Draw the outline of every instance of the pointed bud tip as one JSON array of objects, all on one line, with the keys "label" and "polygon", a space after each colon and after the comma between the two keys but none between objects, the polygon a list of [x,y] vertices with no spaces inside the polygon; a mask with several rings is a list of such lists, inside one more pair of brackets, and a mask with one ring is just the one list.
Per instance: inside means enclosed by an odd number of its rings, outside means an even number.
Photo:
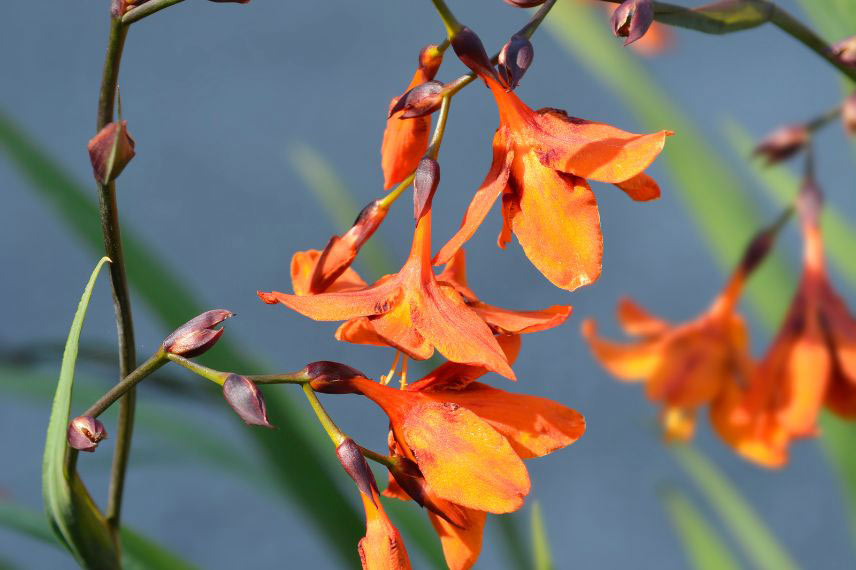
[{"label": "pointed bud tip", "polygon": [[90,416],[80,416],[73,419],[69,424],[67,432],[67,439],[69,446],[80,451],[90,452],[94,452],[99,442],[107,437],[107,432],[102,422]]},{"label": "pointed bud tip", "polygon": [[306,376],[311,380],[310,385],[317,392],[337,394],[350,393],[358,393],[357,389],[353,387],[349,381],[358,378],[368,378],[365,374],[347,365],[331,361],[317,361],[307,365],[304,369]]},{"label": "pointed bud tip", "polygon": [[654,20],[654,13],[652,0],[624,0],[613,12],[610,18],[611,29],[615,36],[626,38],[624,45],[626,46],[642,38],[651,26]]},{"label": "pointed bud tip", "polygon": [[440,181],[440,168],[438,162],[432,158],[428,157],[424,157],[420,161],[415,173],[414,182],[414,218],[417,222],[431,207],[432,200]]},{"label": "pointed bud tip", "polygon": [[534,58],[534,49],[530,41],[523,36],[515,34],[503,47],[498,58],[498,67],[500,75],[507,85],[509,90],[515,89],[519,82],[530,66]]},{"label": "pointed bud tip", "polygon": [[372,499],[374,504],[374,496],[377,491],[377,485],[374,476],[369,467],[358,445],[351,438],[347,438],[336,448],[336,454],[339,461],[347,473],[355,482],[360,492]]},{"label": "pointed bud tip", "polygon": [[445,90],[445,86],[441,82],[432,80],[416,86],[412,88],[402,95],[390,109],[387,118],[391,118],[395,114],[401,112],[400,119],[408,119],[422,117],[433,113],[440,108]]},{"label": "pointed bud tip", "polygon": [[787,159],[793,156],[805,146],[809,139],[809,132],[806,126],[801,124],[783,126],[769,134],[761,140],[752,152],[753,156],[759,156],[764,158],[767,165],[771,165]]},{"label": "pointed bud tip", "polygon": [[466,26],[464,26],[454,34],[450,42],[455,53],[461,61],[463,63],[474,72],[483,78],[489,77],[495,80],[499,81],[499,77],[497,76],[492,63],[486,51],[482,42],[477,34]]},{"label": "pointed bud tip", "polygon": [[87,147],[89,153],[95,179],[102,184],[108,184],[117,178],[135,155],[135,142],[127,130],[127,121],[123,120],[119,122],[111,122],[104,127],[88,142]]},{"label": "pointed bud tip", "polygon": [[275,427],[268,420],[265,404],[259,388],[248,378],[235,374],[229,374],[223,385],[224,396],[228,403],[246,424],[271,428]]},{"label": "pointed bud tip", "polygon": [[163,350],[170,353],[190,358],[203,354],[213,346],[224,332],[223,328],[213,328],[235,314],[225,309],[215,309],[203,313],[192,319],[171,333],[162,343]]}]

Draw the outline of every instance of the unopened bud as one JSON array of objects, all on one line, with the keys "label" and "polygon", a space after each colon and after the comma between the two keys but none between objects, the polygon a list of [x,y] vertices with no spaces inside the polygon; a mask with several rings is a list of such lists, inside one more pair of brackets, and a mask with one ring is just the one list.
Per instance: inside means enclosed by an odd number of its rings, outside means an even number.
[{"label": "unopened bud", "polygon": [[514,90],[534,59],[534,49],[531,43],[526,37],[515,34],[511,38],[503,47],[499,54],[498,61],[498,68],[501,76],[510,90]]},{"label": "unopened bud", "polygon": [[805,125],[801,124],[784,126],[774,131],[762,139],[753,151],[753,155],[763,157],[768,165],[779,162],[791,157],[805,146],[809,139],[809,132]]},{"label": "unopened bud", "polygon": [[626,38],[624,45],[628,45],[643,37],[654,21],[654,14],[652,0],[626,0],[613,11],[610,20],[612,30],[615,36]]},{"label": "unopened bud", "polygon": [[792,210],[789,208],[774,224],[757,232],[745,249],[740,264],[740,268],[744,275],[748,275],[754,271],[766,257],[774,244],[779,232],[791,215]]},{"label": "unopened bud", "polygon": [[476,33],[466,26],[464,26],[455,33],[450,42],[453,49],[460,60],[469,68],[480,76],[498,79],[492,64],[482,42]]},{"label": "unopened bud", "polygon": [[235,374],[229,374],[223,385],[224,398],[245,423],[270,428],[275,427],[269,423],[263,398],[259,389],[252,381],[245,377]]},{"label": "unopened bud", "polygon": [[428,485],[416,463],[400,455],[392,455],[393,460],[389,469],[391,475],[404,492],[419,505],[429,510],[454,525],[463,528],[467,522],[466,514],[458,505],[439,498],[429,491]]},{"label": "unopened bud", "polygon": [[374,496],[377,492],[377,485],[374,476],[369,467],[366,460],[357,444],[351,438],[347,438],[336,448],[336,454],[339,461],[342,465],[344,469],[356,484],[360,492],[371,499],[374,504]]},{"label": "unopened bud", "polygon": [[419,52],[419,67],[427,80],[433,79],[438,71],[443,59],[443,52],[439,50],[438,46],[433,44],[428,44]]},{"label": "unopened bud", "polygon": [[347,365],[331,361],[319,361],[308,364],[302,371],[310,380],[310,385],[315,391],[329,394],[360,393],[350,381],[356,378],[368,378],[365,374]]},{"label": "unopened bud", "polygon": [[856,66],[856,36],[851,36],[831,46],[829,51],[832,56],[840,63],[847,66]]},{"label": "unopened bud", "polygon": [[205,352],[212,347],[224,332],[223,328],[213,328],[218,324],[233,316],[232,312],[222,309],[217,309],[205,312],[192,319],[171,333],[162,343],[162,349],[167,352],[189,358],[197,356]]},{"label": "unopened bud", "polygon": [[90,416],[80,416],[73,419],[69,424],[67,432],[67,439],[68,443],[71,447],[80,451],[90,452],[94,452],[99,442],[108,437],[107,433],[102,422]]},{"label": "unopened bud", "polygon": [[423,157],[416,170],[413,184],[414,186],[414,218],[418,221],[431,207],[432,199],[440,181],[440,168],[437,161],[429,157]]},{"label": "unopened bud", "polygon": [[407,119],[419,117],[431,114],[440,108],[445,90],[443,84],[438,81],[429,81],[412,88],[402,95],[390,109],[388,118],[398,112],[403,111],[399,119]]},{"label": "unopened bud", "polygon": [[855,92],[843,100],[841,110],[841,116],[844,127],[846,131],[849,135],[856,135],[856,92]]},{"label": "unopened bud", "polygon": [[508,4],[516,7],[523,8],[531,8],[542,4],[547,0],[503,0]]},{"label": "unopened bud", "polygon": [[796,200],[797,210],[803,223],[814,225],[818,225],[823,203],[823,193],[816,181],[810,177],[806,177],[803,182]]},{"label": "unopened bud", "polygon": [[127,130],[127,120],[118,122],[111,122],[103,128],[89,141],[87,146],[95,179],[102,184],[106,184],[116,179],[135,155],[135,142]]}]

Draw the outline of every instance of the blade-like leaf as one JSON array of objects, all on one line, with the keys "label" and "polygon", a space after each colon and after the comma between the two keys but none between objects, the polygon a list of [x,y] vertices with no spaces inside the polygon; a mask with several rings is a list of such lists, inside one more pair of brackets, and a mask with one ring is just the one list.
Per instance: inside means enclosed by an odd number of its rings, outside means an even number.
[{"label": "blade-like leaf", "polygon": [[531,519],[530,523],[531,529],[533,556],[533,568],[536,570],[550,570],[554,567],[553,565],[551,552],[548,540],[546,526],[542,514],[540,505],[537,501],[532,504],[530,515]]},{"label": "blade-like leaf", "polygon": [[754,566],[763,570],[794,570],[798,568],[796,564],[767,528],[761,519],[723,474],[718,471],[715,466],[698,451],[687,445],[674,445],[671,450],[678,462],[697,486]]},{"label": "blade-like leaf", "polygon": [[683,493],[675,489],[666,489],[661,496],[667,513],[674,529],[680,540],[690,562],[690,566],[695,570],[739,570],[740,566],[726,545],[714,529]]},{"label": "blade-like leaf", "polygon": [[801,6],[821,34],[826,36],[828,40],[834,42],[849,36],[856,34],[856,0],[825,0],[821,2],[814,0],[798,0]]},{"label": "blade-like leaf", "polygon": [[77,353],[82,326],[97,276],[101,268],[109,259],[105,257],[101,259],[90,276],[73,319],[66,344],[48,426],[43,462],[43,496],[47,515],[56,534],[82,566],[93,569],[120,569],[119,551],[104,517],[93,501],[76,471],[70,473],[66,464],[66,454],[71,452],[68,447],[66,434],[68,426]]},{"label": "blade-like leaf", "polygon": [[693,9],[662,2],[654,2],[655,15],[657,20],[666,24],[682,27],[709,34],[725,34],[757,27],[769,21],[774,8],[770,3],[763,0],[743,0],[739,1],[727,0],[723,2],[716,2],[697,8]]}]

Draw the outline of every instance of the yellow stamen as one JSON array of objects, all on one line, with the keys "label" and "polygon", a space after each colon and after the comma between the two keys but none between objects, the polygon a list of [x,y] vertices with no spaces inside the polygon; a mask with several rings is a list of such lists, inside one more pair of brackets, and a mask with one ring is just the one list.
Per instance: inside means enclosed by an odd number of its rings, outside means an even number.
[{"label": "yellow stamen", "polygon": [[406,388],[407,382],[407,376],[408,358],[405,354],[402,361],[402,369],[400,379],[400,389],[403,390]]},{"label": "yellow stamen", "polygon": [[397,350],[391,367],[388,373],[380,377],[380,384],[387,385],[391,381],[395,374],[396,368],[397,370],[399,360],[401,356],[401,352]]}]

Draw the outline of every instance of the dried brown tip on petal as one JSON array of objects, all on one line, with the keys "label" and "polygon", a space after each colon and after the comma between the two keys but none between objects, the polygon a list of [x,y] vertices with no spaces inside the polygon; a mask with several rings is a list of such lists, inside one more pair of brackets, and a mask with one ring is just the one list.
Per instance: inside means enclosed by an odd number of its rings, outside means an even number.
[{"label": "dried brown tip on petal", "polygon": [[544,3],[547,0],[503,0],[508,4],[520,8],[530,8],[538,6]]},{"label": "dried brown tip on petal", "polygon": [[231,373],[226,379],[223,385],[223,391],[225,399],[242,420],[249,425],[256,425],[268,428],[275,427],[269,423],[266,411],[266,407],[260,391],[256,385],[246,377]]},{"label": "dried brown tip on petal", "polygon": [[352,385],[350,381],[356,378],[368,378],[365,374],[347,365],[331,361],[319,361],[308,364],[304,369],[305,376],[311,379],[310,386],[317,392],[334,394],[351,393],[359,393],[359,391]]},{"label": "dried brown tip on petal", "polygon": [[797,124],[784,126],[774,131],[762,139],[753,151],[753,155],[763,157],[768,165],[779,162],[791,157],[804,147],[810,136],[807,127],[803,124]]},{"label": "dried brown tip on petal", "polygon": [[462,62],[475,73],[482,77],[490,77],[499,80],[482,42],[476,33],[468,27],[464,26],[454,35],[450,42],[455,53]]},{"label": "dried brown tip on petal", "polygon": [[856,92],[855,92],[849,96],[842,102],[841,113],[842,122],[847,133],[852,136],[856,134]]},{"label": "dried brown tip on petal", "polygon": [[498,71],[510,90],[515,89],[523,76],[532,63],[534,56],[534,49],[531,43],[527,38],[515,34],[503,47],[498,58]]},{"label": "dried brown tip on petal", "polygon": [[197,356],[205,352],[213,346],[223,333],[224,328],[214,329],[216,325],[233,316],[232,312],[222,309],[218,309],[205,312],[192,319],[177,329],[166,338],[162,344],[163,351],[189,358]]},{"label": "dried brown tip on petal", "polygon": [[444,91],[444,85],[438,81],[428,81],[410,89],[397,100],[395,105],[389,111],[388,118],[399,112],[403,112],[399,118],[406,119],[419,117],[431,114],[441,107]]},{"label": "dried brown tip on petal", "polygon": [[420,162],[415,173],[414,182],[414,218],[418,221],[431,207],[432,199],[440,181],[440,168],[437,161],[429,157],[425,157]]},{"label": "dried brown tip on petal", "polygon": [[107,432],[102,423],[97,419],[90,416],[80,416],[73,419],[69,424],[67,432],[67,439],[69,446],[80,451],[90,452],[94,452],[99,442],[107,437]]},{"label": "dried brown tip on petal", "polygon": [[111,122],[103,128],[89,141],[87,146],[95,179],[102,184],[106,184],[115,180],[135,155],[135,142],[127,130],[127,121]]},{"label": "dried brown tip on petal", "polygon": [[369,467],[358,445],[351,438],[347,438],[336,448],[336,454],[339,461],[342,465],[344,469],[355,482],[361,493],[368,497],[374,502],[374,497],[377,493],[377,485],[374,476]]},{"label": "dried brown tip on petal", "polygon": [[618,37],[625,37],[624,46],[628,45],[643,37],[654,21],[654,15],[653,6],[651,0],[626,0],[613,11],[610,20],[612,31]]}]

